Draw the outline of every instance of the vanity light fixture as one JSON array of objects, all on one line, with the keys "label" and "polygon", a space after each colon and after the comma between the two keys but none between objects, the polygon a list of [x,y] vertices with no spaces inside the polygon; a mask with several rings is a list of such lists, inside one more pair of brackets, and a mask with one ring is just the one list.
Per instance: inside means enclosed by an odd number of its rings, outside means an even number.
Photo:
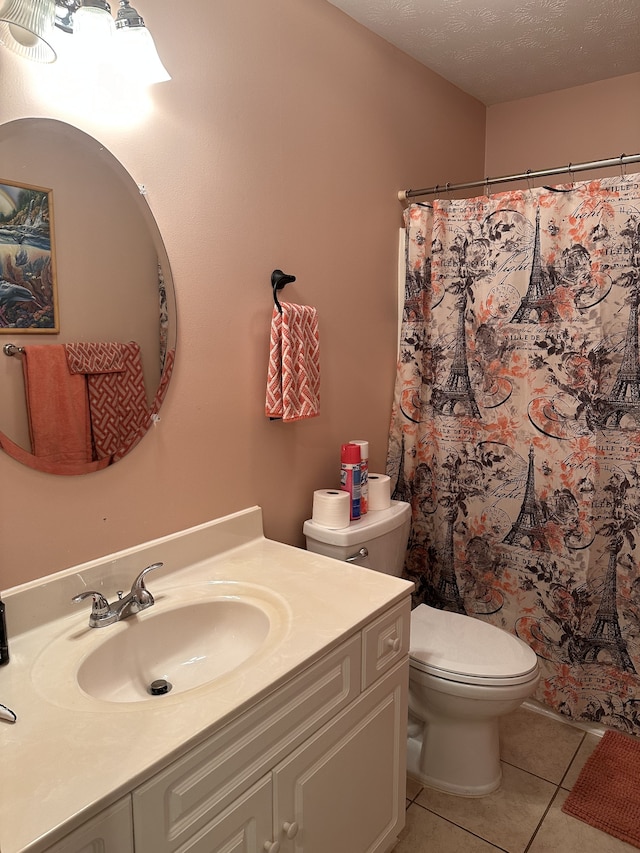
[{"label": "vanity light fixture", "polygon": [[159,58],[153,39],[140,15],[128,0],[120,0],[116,21],[112,17],[110,5],[105,0],[4,0],[0,0],[0,43],[23,57],[42,62],[55,62],[56,52],[50,41],[56,27],[74,35],[78,45],[82,43],[85,54],[109,60],[132,79],[148,84],[170,80],[170,76]]},{"label": "vanity light fixture", "polygon": [[54,34],[55,6],[54,0],[10,0],[0,4],[0,42],[11,51],[25,58],[49,64],[57,59],[56,52],[51,43],[51,39]]}]

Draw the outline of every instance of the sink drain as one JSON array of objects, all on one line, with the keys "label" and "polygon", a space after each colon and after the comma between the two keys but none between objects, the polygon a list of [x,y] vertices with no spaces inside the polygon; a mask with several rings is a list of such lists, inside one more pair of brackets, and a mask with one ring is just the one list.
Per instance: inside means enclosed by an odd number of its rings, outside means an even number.
[{"label": "sink drain", "polygon": [[164,679],[157,679],[152,682],[149,687],[149,692],[153,695],[164,695],[168,693],[172,688],[172,684]]}]

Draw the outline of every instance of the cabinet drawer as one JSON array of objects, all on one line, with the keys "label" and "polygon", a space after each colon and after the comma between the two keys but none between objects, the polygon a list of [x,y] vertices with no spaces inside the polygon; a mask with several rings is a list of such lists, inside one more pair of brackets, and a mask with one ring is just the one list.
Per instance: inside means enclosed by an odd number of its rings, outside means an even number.
[{"label": "cabinet drawer", "polygon": [[408,654],[409,648],[410,622],[410,600],[408,596],[404,601],[390,609],[363,630],[363,656],[362,679],[363,690],[367,688],[396,663]]},{"label": "cabinet drawer", "polygon": [[201,830],[213,817],[268,771],[280,760],[356,698],[360,694],[361,638],[357,635],[348,641],[192,751],[133,792],[134,835],[136,853],[168,853],[177,849],[185,840]]}]

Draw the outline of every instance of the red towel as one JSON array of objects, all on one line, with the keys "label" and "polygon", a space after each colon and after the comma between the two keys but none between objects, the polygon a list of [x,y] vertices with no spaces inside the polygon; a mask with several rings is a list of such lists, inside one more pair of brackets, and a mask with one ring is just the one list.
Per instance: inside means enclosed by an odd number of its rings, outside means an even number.
[{"label": "red towel", "polygon": [[66,343],[65,347],[70,370],[74,373],[87,375],[92,434],[97,458],[102,459],[108,457],[119,458],[124,455],[123,448],[129,449],[142,428],[146,429],[151,421],[143,376],[140,346],[133,341],[125,344],[114,342]]},{"label": "red towel", "polygon": [[91,430],[86,380],[84,376],[71,374],[68,367],[64,346],[57,344],[25,346],[22,359],[32,453],[37,457],[50,463],[86,463],[92,460]]},{"label": "red towel", "polygon": [[265,411],[269,418],[281,418],[285,422],[291,422],[320,415],[320,369],[317,313],[315,308],[281,302],[282,314],[274,307],[272,320]]},{"label": "red towel", "polygon": [[167,351],[164,366],[159,385],[148,417],[140,423],[136,432],[132,433],[125,444],[114,454],[114,461],[118,460],[128,453],[144,436],[158,417],[158,412],[166,394],[173,369],[175,358],[175,349],[171,349]]},{"label": "red towel", "polygon": [[52,462],[46,459],[34,455],[18,445],[0,431],[0,447],[5,453],[21,463],[41,472],[62,475],[77,475],[89,473],[105,468],[110,462],[109,458],[90,462]]},{"label": "red towel", "polygon": [[125,368],[122,345],[118,343],[100,342],[75,342],[64,345],[70,372],[72,373],[97,374],[123,372]]}]

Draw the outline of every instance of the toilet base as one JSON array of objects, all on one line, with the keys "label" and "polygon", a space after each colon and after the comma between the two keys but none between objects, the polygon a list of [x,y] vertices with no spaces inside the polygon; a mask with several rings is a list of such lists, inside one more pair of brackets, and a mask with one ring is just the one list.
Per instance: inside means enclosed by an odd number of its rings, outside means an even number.
[{"label": "toilet base", "polygon": [[467,720],[464,727],[454,726],[450,732],[442,731],[448,727],[436,726],[437,732],[432,732],[433,736],[424,738],[425,729],[429,728],[428,723],[417,736],[407,738],[407,773],[422,784],[443,792],[465,797],[480,797],[488,795],[501,787],[502,771],[499,754],[499,737],[497,720],[484,720],[474,724]]}]

